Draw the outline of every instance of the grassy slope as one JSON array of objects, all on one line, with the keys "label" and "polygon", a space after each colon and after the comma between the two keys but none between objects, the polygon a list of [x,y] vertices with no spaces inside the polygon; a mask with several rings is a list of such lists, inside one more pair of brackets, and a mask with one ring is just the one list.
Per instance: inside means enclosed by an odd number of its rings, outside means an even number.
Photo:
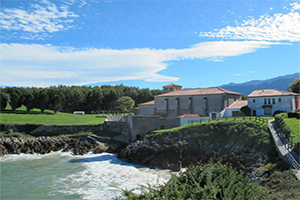
[{"label": "grassy slope", "polygon": [[[203,124],[215,123],[222,122],[240,121],[244,121],[244,118],[242,117],[237,117],[236,119],[234,118],[227,118],[229,119],[223,118],[218,120],[211,120],[210,122],[206,121],[202,122],[203,123],[195,122],[192,124],[187,124],[177,127],[176,127],[169,129],[157,130],[153,132],[157,133],[162,132],[167,132],[178,131],[182,129],[186,128],[190,126],[195,126]],[[250,119],[249,117],[245,117],[245,121],[253,121],[254,123],[255,121],[255,117],[251,117],[251,120]],[[274,117],[259,117],[268,120],[274,119]],[[257,120],[257,123],[263,126],[267,125],[266,124],[262,125],[264,123],[262,122],[258,122]]]},{"label": "grassy slope", "polygon": [[0,116],[0,123],[5,124],[31,124],[54,125],[68,125],[91,124],[100,124],[104,123],[106,116],[102,115],[76,115],[65,113],[58,112],[57,114],[54,114],[54,112],[50,110],[46,110],[44,114],[41,114],[40,110],[38,109],[33,109],[28,115],[26,112],[26,107],[22,106],[21,108],[17,109],[15,113],[11,113],[11,107],[10,109],[9,105],[5,111],[1,111]]},{"label": "grassy slope", "polygon": [[290,127],[292,131],[292,139],[294,143],[296,143],[300,142],[300,120],[295,118],[288,118],[284,119],[284,120],[288,127]]}]

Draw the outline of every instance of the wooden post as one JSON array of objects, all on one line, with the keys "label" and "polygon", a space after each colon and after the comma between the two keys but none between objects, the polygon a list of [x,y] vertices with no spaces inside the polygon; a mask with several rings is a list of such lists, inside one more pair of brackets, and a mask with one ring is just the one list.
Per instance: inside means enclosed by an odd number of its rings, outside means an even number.
[{"label": "wooden post", "polygon": [[202,119],[200,119],[200,123],[202,123]]}]

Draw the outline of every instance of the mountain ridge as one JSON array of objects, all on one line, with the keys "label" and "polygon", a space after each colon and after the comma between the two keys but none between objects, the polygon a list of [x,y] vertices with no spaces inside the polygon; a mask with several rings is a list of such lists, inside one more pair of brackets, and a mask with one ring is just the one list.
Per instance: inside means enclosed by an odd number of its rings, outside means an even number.
[{"label": "mountain ridge", "polygon": [[288,86],[293,83],[296,78],[300,77],[300,73],[295,73],[276,77],[268,79],[262,80],[254,80],[242,83],[231,83],[218,86],[219,87],[240,93],[244,95],[249,95],[252,91],[262,89],[276,89],[284,91],[286,91]]}]

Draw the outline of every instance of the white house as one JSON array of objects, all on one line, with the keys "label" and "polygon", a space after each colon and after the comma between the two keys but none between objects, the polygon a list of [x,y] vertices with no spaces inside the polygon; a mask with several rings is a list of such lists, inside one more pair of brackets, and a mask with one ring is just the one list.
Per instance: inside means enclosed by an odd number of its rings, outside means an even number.
[{"label": "white house", "polygon": [[248,106],[251,110],[251,114],[254,116],[271,116],[275,113],[274,112],[278,110],[286,112],[292,111],[296,111],[299,107],[299,103],[298,100],[300,96],[300,94],[286,91],[282,91],[274,89],[265,89],[263,90],[256,90],[247,96],[248,98]]},{"label": "white house", "polygon": [[240,110],[241,108],[246,106],[248,105],[248,101],[246,100],[240,100],[236,101],[222,111],[220,113],[220,117],[237,117],[240,112],[241,112]]},{"label": "white house", "polygon": [[180,117],[180,123],[181,127],[182,125],[191,123],[200,122],[200,120],[203,121],[207,121],[211,118],[209,117],[197,114],[185,114],[181,116],[178,116],[179,119]]}]

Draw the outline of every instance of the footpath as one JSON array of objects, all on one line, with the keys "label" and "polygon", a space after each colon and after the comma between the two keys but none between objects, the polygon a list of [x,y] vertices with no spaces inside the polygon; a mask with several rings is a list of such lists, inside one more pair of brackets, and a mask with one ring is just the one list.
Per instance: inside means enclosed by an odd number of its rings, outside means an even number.
[{"label": "footpath", "polygon": [[277,126],[274,119],[272,120],[268,120],[268,126],[272,136],[275,143],[276,150],[277,150],[280,157],[288,164],[294,168],[297,172],[296,177],[297,175],[298,180],[300,180],[300,162],[299,155],[292,149],[287,140],[283,134]]}]

